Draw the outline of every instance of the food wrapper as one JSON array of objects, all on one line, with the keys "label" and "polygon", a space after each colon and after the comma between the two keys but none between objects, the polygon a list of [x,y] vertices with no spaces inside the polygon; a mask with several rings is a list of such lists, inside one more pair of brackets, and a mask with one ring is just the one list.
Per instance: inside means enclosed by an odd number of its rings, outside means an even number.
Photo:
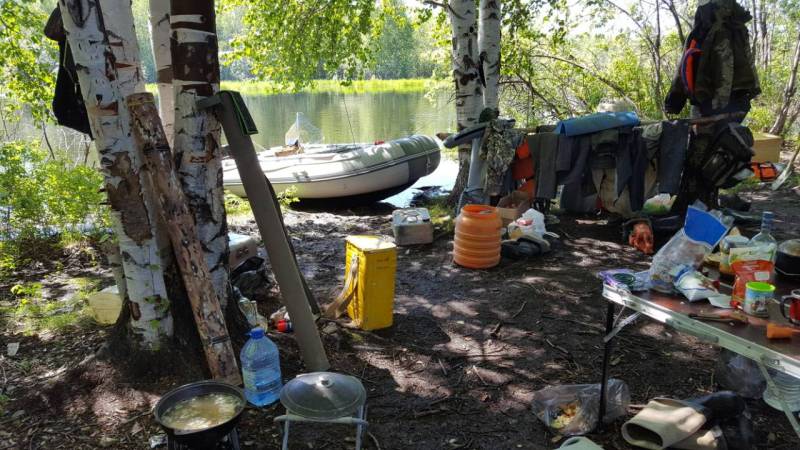
[{"label": "food wrapper", "polygon": [[733,248],[730,251],[730,264],[735,276],[735,281],[732,294],[732,303],[735,304],[741,303],[744,299],[746,291],[746,283],[752,281],[758,281],[772,283],[774,272],[774,261],[776,245],[766,245],[753,247]]}]

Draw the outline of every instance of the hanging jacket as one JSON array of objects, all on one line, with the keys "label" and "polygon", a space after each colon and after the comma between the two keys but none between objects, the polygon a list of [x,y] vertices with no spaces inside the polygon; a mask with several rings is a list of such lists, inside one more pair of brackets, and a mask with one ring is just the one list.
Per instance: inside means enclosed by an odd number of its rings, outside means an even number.
[{"label": "hanging jacket", "polygon": [[44,30],[45,35],[59,44],[59,64],[52,107],[55,116],[59,125],[69,127],[92,137],[88,117],[81,92],[76,69],[72,54],[67,41],[59,8],[57,6],[50,16]]},{"label": "hanging jacket", "polygon": [[713,0],[698,7],[695,16],[694,27],[687,38],[684,48],[684,52],[670,90],[665,100],[665,110],[669,113],[679,113],[687,101],[699,108],[701,115],[706,116],[723,113],[749,110],[751,100],[761,92],[758,76],[754,66],[749,39],[749,32],[746,25],[752,18],[749,12],[733,0]]}]

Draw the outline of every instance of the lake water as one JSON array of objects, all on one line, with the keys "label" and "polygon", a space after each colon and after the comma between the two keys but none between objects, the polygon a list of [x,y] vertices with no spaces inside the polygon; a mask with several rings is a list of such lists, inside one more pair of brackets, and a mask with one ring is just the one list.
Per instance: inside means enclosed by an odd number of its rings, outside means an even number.
[{"label": "lake water", "polygon": [[284,144],[284,134],[293,123],[297,112],[303,113],[307,119],[322,131],[325,143],[372,142],[378,140],[390,140],[414,134],[434,135],[436,132],[454,130],[456,126],[455,107],[446,93],[427,98],[423,92],[407,93],[368,93],[360,94],[306,93],[257,96],[244,96],[245,101],[260,133],[252,137],[256,142],[266,147]]},{"label": "lake water", "polygon": [[[296,113],[300,112],[313,124],[321,130],[326,143],[370,142],[400,138],[413,134],[424,134],[433,136],[436,132],[454,130],[456,126],[455,107],[446,93],[431,97],[421,92],[408,93],[371,93],[359,94],[305,93],[262,96],[245,96],[244,99],[260,133],[252,137],[265,148],[284,144],[284,134],[295,121]],[[439,167],[430,175],[420,179],[407,190],[389,198],[385,201],[396,206],[407,206],[417,188],[427,186],[441,186],[446,189],[451,189],[458,170],[457,162],[443,155]]]},{"label": "lake water", "polygon": [[[400,138],[413,134],[433,135],[438,132],[456,130],[455,107],[448,93],[439,91],[436,95],[425,96],[425,92],[394,92],[347,94],[325,92],[266,95],[248,95],[243,97],[259,132],[253,136],[255,142],[265,147],[283,145],[285,133],[295,120],[296,113],[300,112],[313,124],[321,130],[326,143],[370,142]],[[447,189],[451,188],[457,172],[457,163],[443,155],[441,165],[434,173],[420,180],[405,192],[391,198],[390,203],[405,207],[413,194],[414,187],[437,185]],[[63,127],[51,127],[49,133],[55,147],[68,148],[78,162],[84,159],[85,140],[82,136]],[[31,135],[39,137],[41,132],[31,127]],[[89,164],[93,162],[95,158],[89,157]]]}]

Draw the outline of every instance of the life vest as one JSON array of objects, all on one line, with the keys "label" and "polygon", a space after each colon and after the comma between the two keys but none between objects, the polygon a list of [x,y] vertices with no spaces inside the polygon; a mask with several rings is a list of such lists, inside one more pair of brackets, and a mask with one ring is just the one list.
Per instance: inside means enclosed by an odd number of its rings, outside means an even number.
[{"label": "life vest", "polygon": [[680,74],[685,90],[690,96],[694,95],[696,75],[696,69],[703,51],[699,49],[697,40],[692,39],[689,44],[682,57],[680,64]]}]

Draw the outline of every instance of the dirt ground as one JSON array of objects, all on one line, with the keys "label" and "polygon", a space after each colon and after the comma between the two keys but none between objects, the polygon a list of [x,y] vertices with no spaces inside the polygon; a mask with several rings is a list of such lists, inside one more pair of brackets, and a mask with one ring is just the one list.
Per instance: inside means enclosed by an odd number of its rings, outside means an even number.
[{"label": "dirt ground", "polygon": [[[602,328],[605,306],[596,272],[611,268],[647,269],[650,259],[622,243],[618,224],[604,216],[563,216],[552,230],[562,235],[561,243],[548,255],[522,262],[503,260],[497,268],[478,271],[461,268],[452,262],[452,236],[442,236],[431,245],[399,249],[393,328],[372,333],[349,329],[344,322],[320,323],[333,370],[359,376],[368,390],[368,432],[365,449],[551,449],[560,445],[560,437],[552,435],[531,411],[532,392],[549,385],[599,382],[602,359]],[[4,331],[2,343],[21,342],[18,355],[0,359],[4,403],[0,420],[0,449],[150,448],[150,439],[162,433],[148,412],[161,393],[202,376],[192,364],[155,379],[141,378],[120,370],[104,359],[91,356],[105,341],[109,328],[78,326],[56,333],[26,335]],[[720,350],[644,318],[622,331],[612,361],[612,376],[626,381],[631,391],[631,404],[628,418],[652,397],[688,398],[716,391],[714,368]],[[330,212],[289,212],[285,218],[304,273],[319,302],[327,304],[341,285],[344,273],[344,238],[351,234],[390,234],[391,206],[380,205],[367,209]],[[784,415],[758,401],[748,401],[760,449],[795,449],[800,447]],[[279,449],[280,431],[271,419],[283,412],[280,406],[246,410],[240,428],[243,448]],[[776,213],[777,238],[788,238],[800,213],[800,196],[794,192],[757,189],[743,194],[754,201],[754,211],[770,208]],[[291,449],[344,449],[353,447],[353,428],[304,424],[292,429]],[[282,371],[286,381],[304,370],[291,335],[270,334],[281,350]],[[608,449],[630,449],[620,435],[621,419],[589,437]],[[77,265],[63,270],[71,276],[92,276],[111,283],[107,269]],[[279,306],[274,286],[258,297],[262,313],[269,314]],[[232,231],[257,234],[254,223],[244,220],[232,225]],[[46,295],[58,296],[58,279],[45,278]]]}]

